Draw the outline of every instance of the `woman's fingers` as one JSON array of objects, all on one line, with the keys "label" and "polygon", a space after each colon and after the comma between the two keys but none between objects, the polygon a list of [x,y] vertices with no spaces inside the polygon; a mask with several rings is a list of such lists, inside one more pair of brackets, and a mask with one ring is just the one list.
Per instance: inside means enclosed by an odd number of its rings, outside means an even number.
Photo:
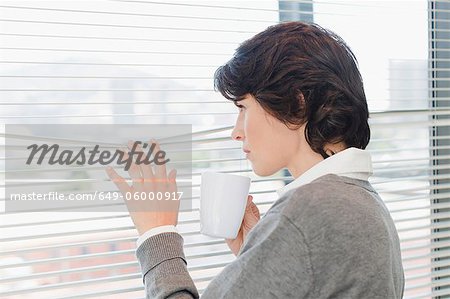
[{"label": "woman's fingers", "polygon": [[252,195],[248,195],[247,199],[246,208],[246,212],[251,212],[251,208],[252,204],[255,204],[252,202],[253,198]]},{"label": "woman's fingers", "polygon": [[[143,183],[141,172],[139,167],[135,164],[134,159],[130,165],[128,172],[133,182],[133,186],[140,188],[142,183]],[[125,151],[124,155],[124,159],[128,159],[130,157],[129,156],[126,150],[123,151]],[[130,146],[130,141],[128,144],[129,148]]]},{"label": "woman's fingers", "polygon": [[176,173],[177,173],[176,169],[172,169],[169,173],[168,177],[169,191],[170,192],[177,192],[176,177]]},{"label": "woman's fingers", "polygon": [[252,203],[252,206],[251,207],[253,215],[259,220],[260,218],[260,214],[259,210],[256,205],[257,204]]},{"label": "woman's fingers", "polygon": [[[170,192],[170,198],[177,196],[177,188],[175,179],[176,175],[176,171],[169,172],[169,178],[165,177],[156,181],[156,176],[151,164],[147,166],[144,162],[147,157],[144,154],[142,146],[136,145],[131,141],[128,145],[134,152],[132,155],[128,149],[120,149],[123,153],[121,165],[125,165],[133,182],[130,187],[125,179],[121,177],[111,168],[107,168],[107,174],[112,179],[124,196],[129,192],[134,200],[127,200],[126,205],[136,227],[140,234],[151,228],[163,225],[176,225],[178,222],[178,214],[180,204],[178,200],[169,200],[169,190]],[[159,175],[164,176],[165,167],[159,169]],[[144,181],[144,178],[151,178],[153,175],[153,182]]]},{"label": "woman's fingers", "polygon": [[[141,163],[140,162],[139,167],[144,179],[144,182],[148,183],[152,183],[154,178],[154,174],[152,168],[150,164]],[[139,144],[137,148],[138,150],[138,151],[143,153],[141,161],[143,161],[146,155],[141,146]]]},{"label": "woman's fingers", "polygon": [[253,196],[251,195],[249,195],[248,198],[246,209],[258,219],[260,219],[260,214],[259,210],[256,205],[257,204],[253,203]]},{"label": "woman's fingers", "polygon": [[131,188],[128,184],[124,178],[117,174],[117,172],[111,167],[107,167],[106,171],[111,180],[112,180],[121,192],[124,193],[130,192]]},{"label": "woman's fingers", "polygon": [[[156,165],[156,171],[155,171],[157,179],[162,181],[163,183],[167,178],[166,167],[165,163],[161,165],[159,165],[155,163]],[[156,140],[152,139],[152,143],[155,143],[155,147],[154,152],[155,154],[159,152],[160,150],[160,146],[158,142]],[[157,162],[156,160],[155,162]]]},{"label": "woman's fingers", "polygon": [[[154,189],[159,190],[164,190],[167,188],[171,189],[170,192],[176,192],[176,184],[175,180],[176,172],[171,172],[168,177],[166,170],[166,164],[156,165],[153,171],[151,164],[147,165],[143,162],[145,159],[145,153],[140,145],[137,145],[135,149],[136,152],[141,152],[142,154],[139,165],[136,162],[134,158],[131,163],[128,171],[133,182],[133,186],[139,189],[145,188],[144,183],[152,183]],[[150,143],[155,144],[153,153],[153,157],[155,160],[155,154],[160,151],[160,145],[153,138]],[[127,149],[121,149],[124,153],[124,160],[129,159],[129,154]],[[128,149],[133,149],[134,143],[133,141],[128,141]]]}]

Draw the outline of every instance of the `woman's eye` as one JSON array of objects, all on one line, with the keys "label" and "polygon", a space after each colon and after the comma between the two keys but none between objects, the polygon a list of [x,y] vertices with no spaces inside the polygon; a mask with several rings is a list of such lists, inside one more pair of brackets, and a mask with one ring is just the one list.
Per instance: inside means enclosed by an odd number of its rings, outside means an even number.
[{"label": "woman's eye", "polygon": [[240,109],[238,110],[243,110],[241,109],[246,108],[242,105],[237,104],[236,106]]}]

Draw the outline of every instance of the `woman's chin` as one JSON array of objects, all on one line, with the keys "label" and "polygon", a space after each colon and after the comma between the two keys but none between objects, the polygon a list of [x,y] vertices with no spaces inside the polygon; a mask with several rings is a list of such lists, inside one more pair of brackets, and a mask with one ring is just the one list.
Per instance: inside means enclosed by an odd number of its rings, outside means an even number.
[{"label": "woman's chin", "polygon": [[252,163],[252,168],[254,173],[259,176],[263,177],[268,176],[275,174],[278,170],[275,170],[266,168],[262,168],[258,167]]}]

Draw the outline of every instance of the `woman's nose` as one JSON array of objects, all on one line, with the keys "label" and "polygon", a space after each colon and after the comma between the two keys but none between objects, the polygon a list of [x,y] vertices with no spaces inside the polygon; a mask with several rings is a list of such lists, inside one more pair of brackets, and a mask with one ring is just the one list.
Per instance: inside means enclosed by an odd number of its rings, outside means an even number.
[{"label": "woman's nose", "polygon": [[244,138],[243,130],[242,130],[236,126],[235,126],[233,130],[231,135],[232,139],[238,141],[242,141]]}]

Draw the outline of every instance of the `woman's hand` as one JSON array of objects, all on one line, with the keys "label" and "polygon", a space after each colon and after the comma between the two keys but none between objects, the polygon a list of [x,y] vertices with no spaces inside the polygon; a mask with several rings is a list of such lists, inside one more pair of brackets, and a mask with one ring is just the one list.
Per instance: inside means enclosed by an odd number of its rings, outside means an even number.
[{"label": "woman's hand", "polygon": [[229,247],[233,253],[237,256],[238,253],[246,237],[249,232],[257,223],[260,219],[260,215],[259,210],[256,205],[252,202],[253,198],[250,194],[247,199],[247,203],[245,212],[243,220],[237,236],[235,239],[225,239]]},{"label": "woman's hand", "polygon": [[[128,210],[139,235],[141,235],[152,228],[165,225],[176,225],[178,221],[178,215],[180,202],[177,197],[176,171],[174,168],[167,176],[165,164],[159,165],[155,165],[153,169],[151,164],[147,165],[143,163],[135,164],[135,158],[128,171],[133,183],[130,186],[113,168],[108,167],[106,171],[111,180],[114,182],[122,194]],[[155,154],[160,150],[158,143],[152,140],[152,143],[156,143]],[[162,193],[162,200],[157,200],[157,193]],[[124,159],[128,159],[128,154],[125,149]],[[132,148],[133,143],[129,142],[127,147]],[[170,194],[169,200],[166,200],[166,194]],[[146,199],[142,200],[144,194]],[[148,199],[153,197],[153,201]],[[140,147],[137,148],[142,151]]]}]

